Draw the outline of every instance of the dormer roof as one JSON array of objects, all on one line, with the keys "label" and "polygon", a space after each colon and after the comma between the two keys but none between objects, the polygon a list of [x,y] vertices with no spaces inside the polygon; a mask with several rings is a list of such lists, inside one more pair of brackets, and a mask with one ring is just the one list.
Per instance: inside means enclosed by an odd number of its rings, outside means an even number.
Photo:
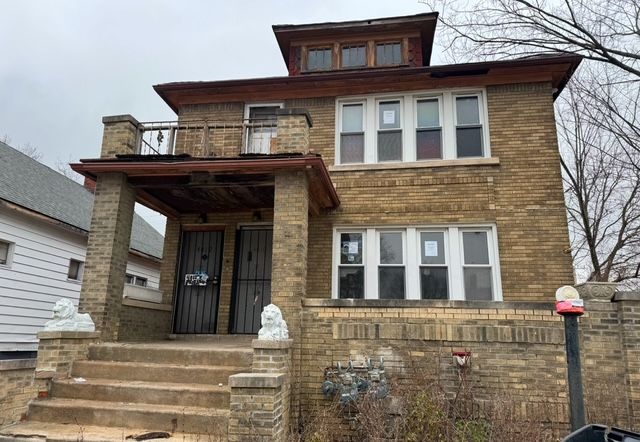
[{"label": "dormer roof", "polygon": [[273,25],[272,28],[277,40],[286,65],[290,66],[291,42],[319,39],[333,40],[338,41],[346,37],[352,38],[359,36],[378,34],[382,35],[398,33],[409,34],[417,32],[420,36],[423,65],[429,66],[438,14],[438,12],[432,12],[413,15],[340,22],[329,22],[297,25],[289,24]]}]

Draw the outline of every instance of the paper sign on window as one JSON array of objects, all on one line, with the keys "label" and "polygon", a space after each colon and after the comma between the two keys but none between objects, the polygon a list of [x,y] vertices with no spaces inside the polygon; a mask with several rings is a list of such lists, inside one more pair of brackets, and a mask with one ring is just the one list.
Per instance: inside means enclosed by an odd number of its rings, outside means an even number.
[{"label": "paper sign on window", "polygon": [[395,122],[395,111],[393,110],[386,110],[384,111],[383,112],[383,124],[394,124]]},{"label": "paper sign on window", "polygon": [[438,242],[436,241],[424,241],[424,252],[425,256],[430,257],[434,257],[438,256]]},{"label": "paper sign on window", "polygon": [[185,274],[185,286],[206,286],[209,279],[209,277],[207,273],[199,271],[191,274]]},{"label": "paper sign on window", "polygon": [[358,254],[358,245],[359,245],[357,241],[353,241],[348,243],[348,254]]}]

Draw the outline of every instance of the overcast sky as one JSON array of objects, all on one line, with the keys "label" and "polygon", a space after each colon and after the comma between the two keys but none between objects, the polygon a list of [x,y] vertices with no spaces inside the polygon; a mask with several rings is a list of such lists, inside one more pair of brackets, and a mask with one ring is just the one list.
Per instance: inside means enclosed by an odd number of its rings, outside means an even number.
[{"label": "overcast sky", "polygon": [[[175,115],[153,90],[152,85],[164,82],[214,80],[286,75],[286,69],[271,29],[272,24],[293,24],[361,19],[428,12],[427,7],[416,0],[341,0],[301,1],[108,0],[42,1],[28,0],[0,0],[0,138],[8,135],[13,146],[33,145],[42,152],[44,163],[55,167],[56,162],[98,157],[102,132],[101,116],[129,113],[140,121],[174,119]],[[145,217],[163,233],[163,223],[158,216]]]}]

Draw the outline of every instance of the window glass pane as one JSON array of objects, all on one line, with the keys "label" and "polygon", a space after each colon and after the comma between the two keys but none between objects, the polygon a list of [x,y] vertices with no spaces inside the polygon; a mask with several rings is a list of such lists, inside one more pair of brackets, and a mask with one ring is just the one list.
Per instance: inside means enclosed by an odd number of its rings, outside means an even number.
[{"label": "window glass pane", "polygon": [[364,298],[364,267],[339,267],[339,298],[342,299],[352,299],[350,298],[360,299]]},{"label": "window glass pane", "polygon": [[342,67],[349,67],[366,66],[366,53],[364,44],[357,46],[344,46],[342,49]]},{"label": "window glass pane", "polygon": [[403,257],[402,234],[399,232],[380,232],[380,264],[403,264]]},{"label": "window glass pane", "polygon": [[362,264],[363,241],[363,237],[362,233],[341,233],[340,238],[340,254],[341,258],[340,259],[341,264]]},{"label": "window glass pane", "polygon": [[420,268],[421,299],[448,299],[448,295],[447,268],[425,267]]},{"label": "window glass pane", "polygon": [[466,267],[468,268],[464,268],[464,274],[465,294],[467,300],[492,300],[492,287],[491,268]]},{"label": "window glass pane", "polygon": [[332,50],[329,48],[322,48],[318,49],[310,49],[308,53],[307,68],[309,70],[323,70],[330,69],[331,67]]},{"label": "window glass pane", "polygon": [[405,271],[404,267],[379,267],[379,278],[378,282],[379,286],[379,299],[405,299]]},{"label": "window glass pane", "polygon": [[126,274],[125,277],[125,283],[128,284],[133,284],[134,280],[134,276],[129,274]]},{"label": "window glass pane", "polygon": [[341,135],[340,156],[340,161],[342,164],[349,163],[364,163],[364,134],[352,134],[346,135]]},{"label": "window glass pane", "polygon": [[431,99],[429,100],[419,100],[417,103],[417,123],[418,127],[440,127],[439,112],[439,104],[437,99]]},{"label": "window glass pane", "polygon": [[400,101],[392,101],[390,102],[379,102],[379,129],[396,129],[400,128]]},{"label": "window glass pane", "polygon": [[402,161],[402,131],[398,130],[399,131],[378,131],[378,161]]},{"label": "window glass pane", "polygon": [[0,242],[0,264],[4,264],[3,265],[7,263],[8,257],[9,244],[5,242]]},{"label": "window glass pane", "polygon": [[342,108],[342,132],[363,132],[363,104],[351,104],[349,105],[344,105]]},{"label": "window glass pane", "polygon": [[418,129],[416,135],[416,156],[418,160],[433,159],[437,159],[442,158],[441,147],[441,129]]},{"label": "window glass pane", "polygon": [[74,260],[70,260],[69,264],[68,275],[68,279],[78,280],[80,279],[80,275],[81,263],[78,261]]},{"label": "window glass pane", "polygon": [[142,287],[146,287],[147,285],[147,279],[139,277],[136,277],[135,281],[135,285],[141,286]]},{"label": "window glass pane", "polygon": [[475,125],[480,124],[478,101],[478,97],[456,97],[456,107],[457,125]]},{"label": "window glass pane", "polygon": [[402,62],[401,55],[401,48],[400,43],[381,43],[376,45],[376,65],[384,65],[399,64]]},{"label": "window glass pane", "polygon": [[444,243],[444,232],[420,232],[420,242],[421,264],[445,264]]},{"label": "window glass pane", "polygon": [[456,135],[457,157],[474,157],[483,155],[482,127],[474,127],[470,128],[456,128]]},{"label": "window glass pane", "polygon": [[463,232],[464,264],[489,264],[488,245],[487,232]]}]

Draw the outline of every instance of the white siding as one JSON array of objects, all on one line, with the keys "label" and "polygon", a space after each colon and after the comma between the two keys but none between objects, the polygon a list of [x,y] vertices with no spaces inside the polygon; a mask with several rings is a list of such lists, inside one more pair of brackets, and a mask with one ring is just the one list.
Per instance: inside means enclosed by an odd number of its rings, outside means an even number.
[{"label": "white siding", "polygon": [[[27,215],[19,214],[0,207],[0,239],[14,244],[10,266],[0,266],[0,351],[33,350],[37,349],[37,333],[50,318],[54,302],[63,297],[70,298],[77,306],[81,286],[80,282],[68,280],[67,276],[69,260],[73,258],[84,262],[86,249],[86,236],[57,227]],[[148,278],[149,286],[157,288],[159,279],[159,264],[154,264],[135,256],[130,256],[131,261],[127,267],[127,272]]]}]

